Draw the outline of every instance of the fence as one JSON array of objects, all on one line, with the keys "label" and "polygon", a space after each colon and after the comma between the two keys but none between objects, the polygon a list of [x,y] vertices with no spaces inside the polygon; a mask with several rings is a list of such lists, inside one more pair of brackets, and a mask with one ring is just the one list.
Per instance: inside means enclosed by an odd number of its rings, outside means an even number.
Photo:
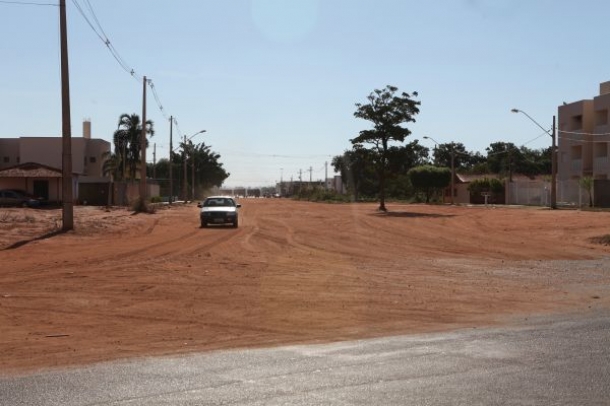
[{"label": "fence", "polygon": [[[508,199],[508,203],[518,205],[550,206],[550,190],[551,186],[550,182],[538,181],[532,181],[530,182],[517,182],[509,183],[508,189],[509,193]],[[581,187],[578,179],[557,181],[557,206],[579,207],[589,206],[589,193]],[[591,197],[596,207],[610,207],[610,180],[595,180]]]}]

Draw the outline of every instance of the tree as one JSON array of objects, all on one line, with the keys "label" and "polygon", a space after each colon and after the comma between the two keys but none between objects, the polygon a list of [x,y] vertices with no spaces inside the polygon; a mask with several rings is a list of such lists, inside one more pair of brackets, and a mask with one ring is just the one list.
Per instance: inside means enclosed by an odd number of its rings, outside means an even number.
[{"label": "tree", "polygon": [[429,203],[431,195],[440,192],[450,184],[451,180],[451,169],[444,167],[437,167],[430,165],[426,165],[413,168],[408,171],[409,178],[414,188],[425,195],[426,203]]},{"label": "tree", "polygon": [[123,175],[121,169],[121,157],[115,153],[112,153],[109,151],[102,153],[103,164],[102,165],[102,172],[104,176],[111,176],[115,180],[122,180]]},{"label": "tree", "polygon": [[589,207],[593,207],[593,197],[594,179],[589,176],[585,176],[580,178],[579,183],[580,187],[585,190],[588,194],[589,200]]},{"label": "tree", "polygon": [[388,150],[390,142],[402,142],[412,132],[407,128],[401,125],[405,123],[415,122],[414,116],[420,112],[418,106],[422,103],[412,98],[419,96],[416,91],[411,95],[405,92],[395,95],[399,88],[389,85],[382,89],[376,89],[368,95],[366,104],[356,103],[355,117],[370,121],[373,125],[372,129],[360,131],[359,136],[351,140],[353,145],[372,144],[371,150],[376,151],[376,165],[378,180],[379,210],[386,211],[385,202],[385,188],[388,160]]},{"label": "tree", "polygon": [[223,169],[223,164],[219,162],[221,155],[212,151],[210,146],[205,145],[205,143],[194,144],[191,151],[193,162],[190,162],[195,165],[195,179],[191,179],[197,189],[204,190],[214,186],[221,186],[224,181],[231,175]]},{"label": "tree", "polygon": [[468,188],[471,196],[480,196],[482,192],[490,193],[492,199],[496,199],[497,197],[502,195],[505,191],[505,187],[504,183],[500,180],[496,178],[486,178],[473,180],[469,185]]},{"label": "tree", "polygon": [[542,174],[551,174],[551,148],[536,150],[530,149],[524,146],[516,147],[513,143],[495,142],[486,148],[487,152],[487,166],[490,172],[503,175],[514,173],[526,175],[531,177]]},{"label": "tree", "polygon": [[[118,127],[113,136],[113,141],[115,148],[114,154],[117,156],[119,166],[118,166],[121,176],[116,178],[125,179],[129,173],[129,179],[135,179],[137,171],[141,161],[141,144],[140,140],[142,129],[140,118],[137,114],[122,114],[119,118]],[[154,134],[154,123],[150,120],[146,120],[146,132],[151,138]],[[146,142],[148,147],[148,139]]]},{"label": "tree", "polygon": [[352,150],[345,151],[343,155],[335,156],[330,164],[334,167],[335,172],[341,173],[342,181],[346,188],[353,196],[356,201],[363,195],[369,195],[375,187],[373,183],[374,179],[371,179],[371,175],[374,158],[374,152],[363,148],[359,145],[355,145]]},{"label": "tree", "polygon": [[486,148],[487,152],[487,166],[490,172],[495,174],[508,175],[512,168],[511,164],[518,160],[517,154],[519,151],[517,147],[512,143],[498,142],[489,144],[491,145]]},{"label": "tree", "polygon": [[452,149],[455,153],[454,163],[456,170],[471,170],[487,160],[479,153],[474,153],[467,151],[464,145],[458,142],[453,142],[451,143],[445,143],[437,145],[433,152],[434,164],[438,166],[451,167],[451,161]]}]

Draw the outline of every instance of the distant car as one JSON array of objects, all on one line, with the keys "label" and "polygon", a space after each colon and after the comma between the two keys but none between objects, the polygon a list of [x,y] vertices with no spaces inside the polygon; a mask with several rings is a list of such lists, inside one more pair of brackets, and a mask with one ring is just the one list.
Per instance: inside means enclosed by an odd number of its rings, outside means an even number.
[{"label": "distant car", "polygon": [[38,196],[21,189],[6,189],[16,193],[24,196],[31,199],[36,200],[41,204],[39,205],[43,205],[48,203],[45,198]]},{"label": "distant car", "polygon": [[210,224],[222,224],[220,225],[230,224],[234,227],[238,227],[239,218],[239,214],[237,209],[241,207],[232,197],[224,196],[211,196],[197,206],[201,208],[200,213],[200,219],[201,227],[206,227]]},{"label": "distant car", "polygon": [[30,197],[24,194],[18,192],[14,190],[0,190],[0,206],[6,206],[29,207],[39,207],[41,203],[40,204],[40,200]]}]

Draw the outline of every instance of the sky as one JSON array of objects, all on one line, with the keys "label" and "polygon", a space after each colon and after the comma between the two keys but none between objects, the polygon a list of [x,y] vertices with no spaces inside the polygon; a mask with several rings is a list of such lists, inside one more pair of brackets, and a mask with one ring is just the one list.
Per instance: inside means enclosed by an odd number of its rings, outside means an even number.
[{"label": "sky", "polygon": [[[406,142],[415,140],[432,149],[434,144],[426,135],[440,143],[461,141],[468,150],[484,152],[491,142],[503,141],[534,148],[549,147],[551,138],[523,114],[511,114],[511,108],[522,109],[545,128],[549,128],[560,104],[596,96],[600,83],[610,80],[610,54],[605,41],[610,4],[607,0],[200,0],[67,0],[72,136],[82,136],[82,120],[91,119],[93,137],[111,141],[121,113],[142,115],[142,75],[151,80],[158,98],[148,88],[146,117],[154,122],[156,132],[149,142],[156,147],[156,160],[169,156],[170,116],[175,116],[174,139],[206,129],[191,140],[211,146],[230,175],[224,186],[264,186],[297,177],[323,179],[327,161],[329,177],[334,173],[329,161],[351,147],[350,140],[372,125],[354,117],[355,103],[364,103],[371,92],[391,84],[403,92],[418,92],[421,105]],[[58,0],[1,0],[0,5],[0,138],[61,135],[61,96]],[[124,63],[122,68],[100,37],[107,38]],[[79,5],[96,32],[75,7]]]}]

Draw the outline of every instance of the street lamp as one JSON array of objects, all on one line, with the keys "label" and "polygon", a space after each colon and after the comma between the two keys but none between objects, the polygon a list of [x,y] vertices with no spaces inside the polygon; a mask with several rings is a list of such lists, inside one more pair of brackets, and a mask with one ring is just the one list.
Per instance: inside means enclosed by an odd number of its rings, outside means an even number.
[{"label": "street lamp", "polygon": [[[184,134],[184,140],[183,147],[184,151],[183,164],[184,171],[183,184],[183,190],[184,202],[187,203],[187,163],[186,152],[187,141],[190,141],[194,137],[199,134],[206,132],[206,130],[202,130],[195,133],[188,137]],[[192,196],[194,200],[194,158],[191,150],[192,168],[192,178],[193,183],[192,188]]]},{"label": "street lamp", "polygon": [[551,170],[551,209],[557,209],[556,198],[556,179],[557,165],[556,142],[556,135],[555,131],[556,125],[556,118],[554,114],[553,116],[552,127],[551,132],[543,127],[535,120],[528,114],[524,111],[519,109],[513,108],[510,112],[517,113],[521,113],[523,114],[546,133],[552,137],[551,162],[552,167]]},{"label": "street lamp", "polygon": [[[451,189],[450,193],[451,197],[451,203],[453,206],[454,202],[455,180],[455,151],[454,144],[452,141],[450,145],[451,147]],[[427,136],[423,136],[424,139],[428,139],[432,141],[437,145],[441,144],[431,137]]]}]

